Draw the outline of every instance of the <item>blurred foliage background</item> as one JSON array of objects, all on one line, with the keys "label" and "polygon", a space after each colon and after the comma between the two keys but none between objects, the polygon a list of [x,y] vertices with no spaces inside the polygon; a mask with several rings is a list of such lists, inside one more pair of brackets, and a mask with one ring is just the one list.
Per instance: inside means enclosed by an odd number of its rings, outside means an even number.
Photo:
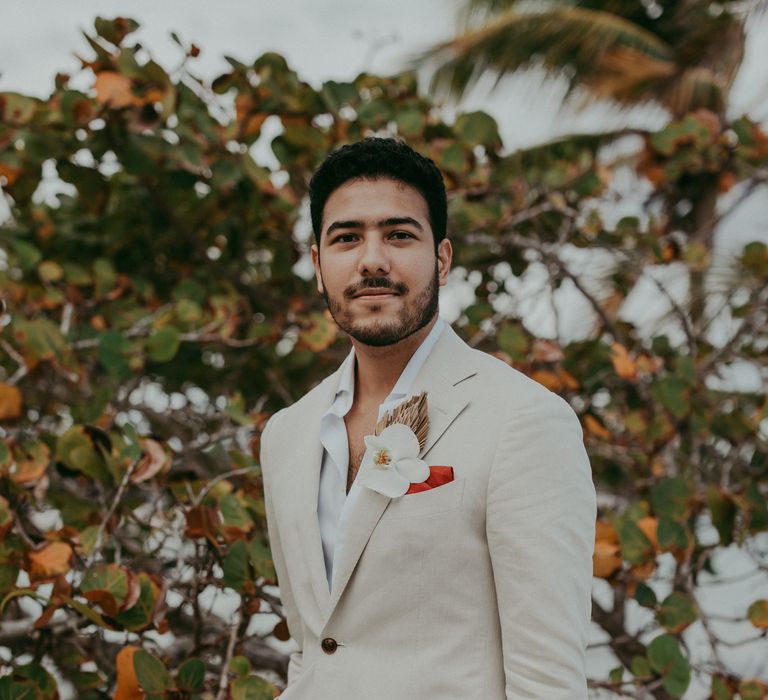
[{"label": "blurred foliage background", "polygon": [[[93,84],[87,92],[69,86],[72,76],[59,74],[49,99],[0,92],[0,186],[11,213],[0,229],[0,285],[4,307],[0,335],[0,599],[1,698],[272,698],[285,683],[287,632],[269,553],[257,456],[260,431],[268,415],[299,397],[336,367],[348,350],[305,272],[309,238],[305,195],[309,175],[331,149],[369,134],[399,135],[438,164],[446,179],[457,270],[473,287],[474,297],[454,325],[471,344],[500,357],[567,399],[581,417],[600,501],[595,558],[594,643],[611,657],[610,670],[589,680],[595,697],[680,698],[768,698],[768,547],[765,367],[768,288],[768,249],[759,240],[717,257],[714,236],[729,211],[768,182],[768,135],[759,123],[728,115],[728,90],[743,55],[744,29],[751,7],[741,3],[676,2],[536,4],[490,0],[470,2],[461,34],[420,59],[436,68],[434,85],[460,94],[488,69],[502,75],[535,63],[568,76],[574,91],[631,105],[655,100],[669,111],[669,123],[654,133],[633,129],[567,137],[520,152],[506,153],[493,117],[478,111],[446,118],[440,104],[419,91],[415,71],[310,86],[273,52],[246,63],[229,57],[230,71],[207,83],[190,68],[200,49],[176,37],[183,62],[169,72],[132,38],[137,26],[130,18],[97,19],[80,59]],[[584,332],[537,337],[515,297],[523,279],[538,273],[553,316],[578,312]],[[751,595],[727,618],[707,607],[704,587],[729,581],[726,550],[748,559]],[[640,328],[621,313],[627,300],[650,282],[666,301],[653,324]],[[628,179],[647,194],[635,216],[616,217],[616,182]],[[658,270],[672,270],[687,283],[682,300],[667,290]],[[269,170],[257,156],[267,148],[281,165]],[[53,177],[63,183],[51,198],[39,195]],[[580,298],[578,307],[561,303],[565,295]],[[739,371],[759,380],[736,382]]]}]

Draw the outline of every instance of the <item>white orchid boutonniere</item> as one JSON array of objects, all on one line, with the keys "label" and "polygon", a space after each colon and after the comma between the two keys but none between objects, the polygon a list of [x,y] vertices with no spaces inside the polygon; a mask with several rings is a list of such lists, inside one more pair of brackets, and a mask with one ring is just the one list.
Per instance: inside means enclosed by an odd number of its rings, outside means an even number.
[{"label": "white orchid boutonniere", "polygon": [[417,457],[425,442],[429,424],[425,392],[406,401],[384,417],[377,425],[374,435],[365,436],[366,451],[360,475],[361,485],[391,498],[403,496],[408,490],[411,484],[424,482],[430,475],[429,465]]}]

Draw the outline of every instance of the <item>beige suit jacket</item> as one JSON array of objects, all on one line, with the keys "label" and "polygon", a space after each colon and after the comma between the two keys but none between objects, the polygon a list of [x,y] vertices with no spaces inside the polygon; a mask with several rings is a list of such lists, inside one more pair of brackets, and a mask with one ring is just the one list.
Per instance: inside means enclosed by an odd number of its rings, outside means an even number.
[{"label": "beige suit jacket", "polygon": [[579,421],[564,400],[493,357],[468,346],[447,326],[414,382],[413,393],[427,390],[431,428],[421,456],[428,464],[453,466],[455,481],[430,490],[391,499],[364,488],[350,515],[344,546],[335,554],[334,591],[328,592],[317,514],[322,447],[319,438],[320,418],[333,400],[339,377],[335,372],[300,400],[272,417],[262,437],[261,459],[270,542],[289,629],[299,649],[291,658],[284,700],[579,700],[587,697],[584,660],[591,606],[590,596],[595,517],[595,494]]}]

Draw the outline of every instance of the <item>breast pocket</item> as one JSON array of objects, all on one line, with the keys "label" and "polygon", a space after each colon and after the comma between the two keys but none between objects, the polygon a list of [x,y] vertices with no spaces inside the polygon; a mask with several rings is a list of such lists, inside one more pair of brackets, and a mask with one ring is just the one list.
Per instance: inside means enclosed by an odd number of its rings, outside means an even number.
[{"label": "breast pocket", "polygon": [[387,508],[381,519],[391,520],[408,519],[435,515],[460,508],[463,502],[465,479],[461,478],[425,491],[405,495],[392,501]]}]

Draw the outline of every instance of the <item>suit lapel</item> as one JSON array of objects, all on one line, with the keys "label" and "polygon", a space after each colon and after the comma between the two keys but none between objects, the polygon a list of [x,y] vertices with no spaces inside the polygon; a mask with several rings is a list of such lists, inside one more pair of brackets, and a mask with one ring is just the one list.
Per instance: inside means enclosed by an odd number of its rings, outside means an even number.
[{"label": "suit lapel", "polygon": [[[430,425],[425,445],[419,454],[423,459],[469,402],[456,385],[476,373],[468,347],[450,327],[446,326],[432,351],[413,382],[412,393],[428,391],[428,406]],[[364,550],[375,528],[391,499],[367,488],[360,488],[345,525],[345,538],[343,546],[337,549],[334,562],[333,588],[329,605],[326,612],[325,623],[329,620],[345,589]],[[317,488],[315,488],[315,502],[317,497]]]}]

